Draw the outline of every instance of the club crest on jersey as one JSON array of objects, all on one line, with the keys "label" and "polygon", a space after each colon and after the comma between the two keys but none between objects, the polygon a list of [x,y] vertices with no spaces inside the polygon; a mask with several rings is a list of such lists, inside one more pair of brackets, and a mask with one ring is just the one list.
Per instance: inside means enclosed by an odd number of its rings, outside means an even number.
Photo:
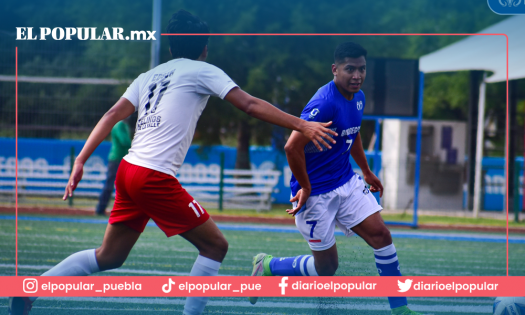
[{"label": "club crest on jersey", "polygon": [[314,118],[319,112],[319,109],[316,108],[312,110],[309,116],[309,120],[310,119]]},{"label": "club crest on jersey", "polygon": [[367,195],[370,191],[368,187],[365,186],[363,190],[363,194]]},{"label": "club crest on jersey", "polygon": [[362,110],[363,108],[363,101],[358,101],[357,104],[357,110]]}]

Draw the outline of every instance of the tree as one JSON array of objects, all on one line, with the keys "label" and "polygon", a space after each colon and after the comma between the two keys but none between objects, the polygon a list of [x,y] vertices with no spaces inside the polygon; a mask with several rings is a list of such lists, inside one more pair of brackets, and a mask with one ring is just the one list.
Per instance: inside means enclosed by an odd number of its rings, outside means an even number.
[{"label": "tree", "polygon": [[[327,2],[308,0],[298,2],[269,0],[265,2],[230,0],[212,2],[201,0],[163,1],[162,27],[165,28],[172,13],[183,8],[207,21],[213,33],[455,33],[476,32],[505,18],[493,13],[485,2],[477,0],[403,1],[380,0],[372,1],[347,1],[340,0]],[[115,0],[80,2],[52,0],[43,5],[36,0],[21,2],[7,0],[0,3],[0,50],[10,53],[16,44],[20,49],[20,73],[27,75],[134,78],[149,68],[149,42],[71,41],[22,42],[14,40],[15,27],[26,25],[54,27],[122,27],[126,30],[150,30],[152,3],[148,1],[123,1]],[[209,42],[209,62],[222,68],[245,90],[255,96],[279,105],[284,111],[298,115],[317,89],[332,79],[331,68],[333,49],[343,41],[357,41],[367,48],[370,57],[416,58],[461,39],[456,36],[215,36]],[[248,149],[251,143],[267,145],[273,126],[248,117],[223,101],[212,98],[197,127],[196,140],[203,144],[218,144],[226,138],[238,138],[238,167],[249,168]],[[79,87],[54,87],[48,86],[33,86],[27,93],[39,98],[41,94],[53,100],[46,103],[46,110],[57,111],[71,110],[57,123],[89,127],[94,125],[96,115],[101,116],[124,91],[126,86],[113,88]],[[425,100],[425,118],[445,118],[451,114],[463,115],[465,79],[463,74],[437,74],[427,77]],[[0,54],[1,74],[15,74],[11,56]],[[169,61],[168,41],[165,35],[162,39],[161,62]],[[12,103],[10,95],[1,95],[0,110],[3,114],[8,105]],[[97,113],[92,119],[80,114],[86,107]],[[13,115],[2,115],[1,122],[11,121]],[[60,100],[70,98],[66,108]],[[43,120],[35,116],[33,123]],[[0,83],[2,91],[6,89],[4,83]],[[35,100],[34,110],[39,109]]]}]

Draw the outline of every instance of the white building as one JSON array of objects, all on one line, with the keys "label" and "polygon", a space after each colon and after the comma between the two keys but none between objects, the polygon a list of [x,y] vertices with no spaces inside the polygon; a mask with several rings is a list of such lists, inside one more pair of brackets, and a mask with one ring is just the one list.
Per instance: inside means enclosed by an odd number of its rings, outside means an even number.
[{"label": "white building", "polygon": [[[423,120],[422,129],[422,138],[419,199],[419,209],[430,210],[458,210],[463,208],[463,188],[466,176],[465,158],[466,146],[466,123],[453,121],[437,121]],[[413,209],[416,136],[417,132],[417,122],[394,119],[387,119],[383,121],[382,142],[382,164],[384,191],[382,204],[385,209]]]}]

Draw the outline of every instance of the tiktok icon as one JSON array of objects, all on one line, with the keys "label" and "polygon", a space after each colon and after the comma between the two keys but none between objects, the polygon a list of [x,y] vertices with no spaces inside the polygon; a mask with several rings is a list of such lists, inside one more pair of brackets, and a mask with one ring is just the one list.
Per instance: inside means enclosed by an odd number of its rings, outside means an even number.
[{"label": "tiktok icon", "polygon": [[175,285],[175,283],[170,277],[169,280],[168,284],[164,284],[162,287],[162,291],[165,293],[167,293],[171,292],[171,288],[172,284]]}]

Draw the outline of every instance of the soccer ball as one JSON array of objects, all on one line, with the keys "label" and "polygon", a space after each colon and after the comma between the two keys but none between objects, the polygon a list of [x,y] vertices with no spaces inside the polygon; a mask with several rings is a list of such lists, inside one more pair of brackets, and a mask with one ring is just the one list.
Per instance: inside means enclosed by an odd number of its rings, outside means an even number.
[{"label": "soccer ball", "polygon": [[525,315],[525,297],[499,297],[494,301],[493,308],[493,315]]}]

